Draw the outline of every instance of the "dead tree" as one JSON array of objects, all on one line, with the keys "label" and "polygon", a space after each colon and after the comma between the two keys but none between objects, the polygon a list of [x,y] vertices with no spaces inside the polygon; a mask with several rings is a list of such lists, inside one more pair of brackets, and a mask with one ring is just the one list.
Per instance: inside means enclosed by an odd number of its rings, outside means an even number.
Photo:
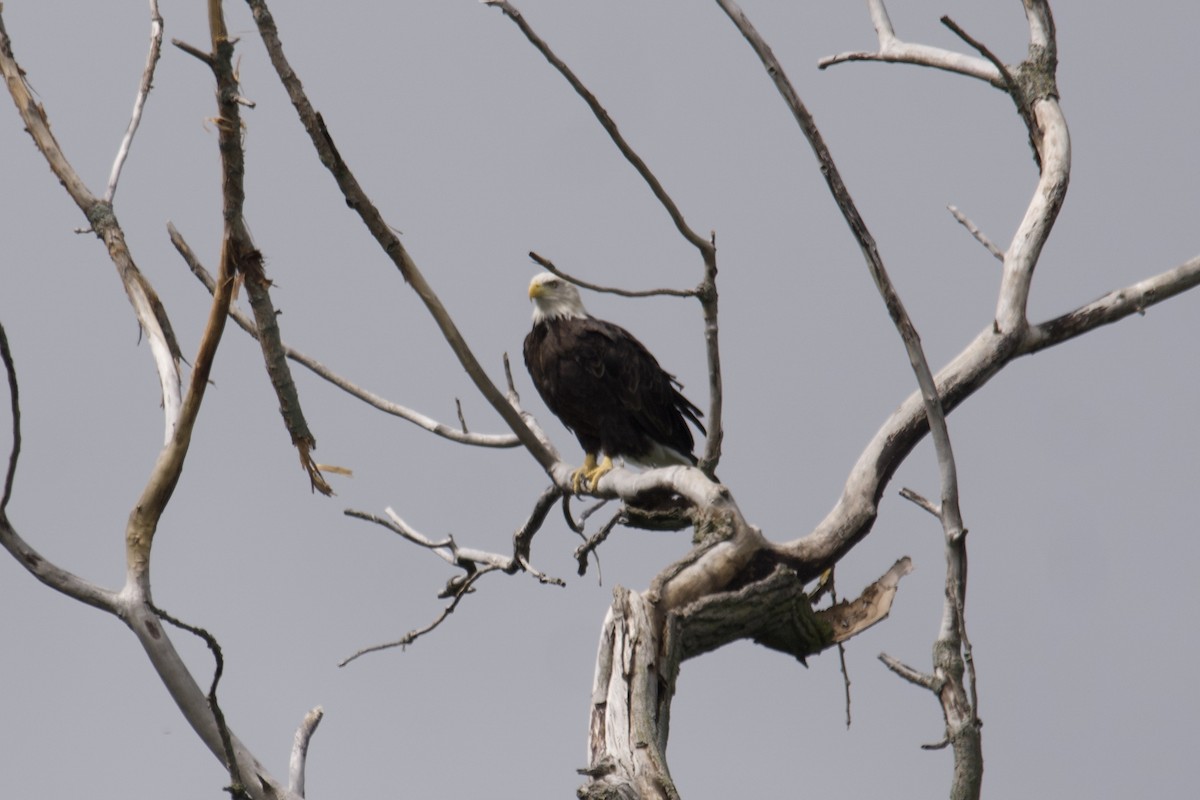
[{"label": "dead tree", "polygon": [[[885,617],[911,560],[901,556],[855,599],[822,605],[835,565],[873,530],[884,491],[902,463],[928,433],[936,448],[940,487],[936,503],[908,489],[905,495],[938,518],[945,538],[946,578],[942,619],[928,672],[884,656],[893,672],[934,694],[946,718],[945,742],[955,755],[951,797],[978,798],[984,763],[972,653],[966,626],[966,532],[946,416],[1011,362],[1124,318],[1200,283],[1200,259],[1194,259],[1047,321],[1030,321],[1027,305],[1034,271],[1066,196],[1071,166],[1070,140],[1056,85],[1057,44],[1053,17],[1045,0],[1025,0],[1029,50],[1020,64],[1006,64],[948,17],[943,22],[964,42],[961,52],[908,43],[896,37],[882,0],[869,3],[879,49],[831,56],[821,66],[853,61],[906,62],[978,79],[1008,96],[1028,135],[1037,184],[1009,246],[996,246],[963,215],[956,216],[1003,265],[994,314],[951,361],[935,373],[928,363],[915,327],[889,277],[880,251],[812,116],[765,40],[734,1],[717,1],[764,68],[807,141],[907,352],[918,388],[888,417],[860,455],[833,510],[795,538],[758,529],[733,500],[737,489],[710,479],[721,460],[724,431],[716,235],[699,234],[593,93],[512,3],[484,0],[506,16],[573,89],[667,214],[676,231],[696,253],[695,286],[643,292],[697,301],[704,324],[710,432],[699,468],[672,467],[640,473],[621,468],[605,476],[592,494],[619,506],[576,552],[581,574],[614,525],[655,530],[693,530],[692,550],[664,568],[643,592],[618,588],[601,633],[588,730],[588,755],[581,798],[678,798],[666,761],[671,704],[682,662],[744,638],[802,660],[847,640]],[[314,460],[315,436],[308,426],[288,360],[301,365],[366,403],[464,445],[522,448],[550,481],[514,534],[511,552],[492,552],[421,532],[389,508],[384,516],[353,509],[346,514],[382,525],[455,568],[443,591],[447,606],[433,622],[395,641],[364,648],[346,660],[387,647],[408,645],[440,624],[490,574],[526,574],[544,583],[562,582],[534,565],[534,538],[559,503],[580,534],[586,527],[570,506],[572,463],[560,455],[536,418],[522,407],[511,373],[505,387],[492,381],[419,265],[358,180],[298,77],[306,65],[290,63],[265,0],[247,0],[260,37],[318,157],[382,251],[425,306],[467,376],[509,430],[487,435],[446,424],[369,392],[284,343],[264,262],[246,220],[241,109],[246,106],[221,2],[209,0],[210,46],[174,43],[212,72],[217,88],[216,132],[222,161],[224,230],[215,278],[173,227],[170,234],[177,250],[213,297],[185,390],[181,350],[164,305],[135,262],[115,212],[115,192],[150,90],[162,40],[162,20],[153,1],[151,48],[132,119],[104,193],[95,195],[72,168],[50,129],[49,112],[36,100],[0,20],[0,67],[21,119],[54,173],[107,248],[153,355],[163,399],[165,444],[125,527],[126,580],[116,591],[67,572],[40,554],[7,517],[22,438],[15,346],[0,336],[10,390],[13,442],[0,509],[0,543],[34,576],[58,592],[116,616],[132,630],[187,722],[230,773],[230,794],[255,798],[304,796],[305,753],[322,712],[309,712],[296,735],[289,778],[274,777],[227,726],[216,692],[225,663],[215,636],[160,609],[152,599],[150,575],[154,537],[179,480],[228,318],[258,340],[284,424],[312,489],[328,495],[327,467]],[[170,625],[202,637],[218,664],[207,692],[180,658],[168,632]],[[584,287],[621,292],[573,277],[535,252],[532,259]],[[232,298],[244,286],[251,314],[239,310]]]}]

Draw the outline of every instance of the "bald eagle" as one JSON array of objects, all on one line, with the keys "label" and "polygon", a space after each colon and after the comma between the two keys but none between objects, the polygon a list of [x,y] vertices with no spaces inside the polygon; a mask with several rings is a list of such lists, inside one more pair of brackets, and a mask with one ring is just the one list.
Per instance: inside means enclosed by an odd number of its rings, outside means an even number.
[{"label": "bald eagle", "polygon": [[577,493],[585,488],[593,492],[602,476],[613,469],[612,458],[623,458],[645,466],[696,465],[689,420],[703,435],[702,411],[680,393],[681,384],[663,370],[648,349],[623,327],[587,315],[576,287],[547,271],[532,278],[528,293],[533,305],[533,328],[524,341],[524,358],[532,380],[547,407],[574,433],[585,452],[584,464],[572,474],[572,489]]}]

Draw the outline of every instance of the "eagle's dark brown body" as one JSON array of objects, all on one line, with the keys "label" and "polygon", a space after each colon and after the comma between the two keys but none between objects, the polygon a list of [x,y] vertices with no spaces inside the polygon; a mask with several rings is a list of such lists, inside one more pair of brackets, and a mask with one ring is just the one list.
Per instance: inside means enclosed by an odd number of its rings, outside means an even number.
[{"label": "eagle's dark brown body", "polygon": [[549,317],[536,321],[524,344],[524,358],[531,377],[547,407],[572,431],[587,454],[620,457],[649,466],[696,463],[693,437],[688,420],[704,433],[700,410],[682,395],[673,376],[664,371],[651,353],[635,338],[620,326],[587,316]]}]

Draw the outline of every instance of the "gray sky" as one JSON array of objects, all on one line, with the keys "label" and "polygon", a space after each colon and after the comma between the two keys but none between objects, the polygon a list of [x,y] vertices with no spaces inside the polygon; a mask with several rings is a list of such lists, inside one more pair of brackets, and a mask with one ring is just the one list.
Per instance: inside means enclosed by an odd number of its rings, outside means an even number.
[{"label": "gray sky", "polygon": [[[602,550],[603,577],[574,578],[574,539],[555,512],[535,541],[534,564],[569,581],[563,590],[520,576],[486,581],[439,632],[409,648],[335,666],[346,654],[425,624],[439,611],[444,563],[341,511],[395,509],[423,532],[502,552],[547,480],[524,452],[465,449],[373,411],[296,369],[319,460],[353,468],[332,500],[312,495],[284,431],[256,344],[231,327],[219,355],[188,464],[155,544],[154,585],[157,604],[218,636],[228,661],[220,695],[232,728],[277,775],[284,775],[294,726],[317,703],[328,713],[309,752],[308,796],[571,797],[580,780],[596,639],[614,585],[638,588],[687,549],[687,535],[620,531]],[[1195,293],[1009,367],[950,417],[972,554],[968,618],[977,664],[989,796],[1183,796],[1194,789],[1198,583],[1194,493],[1200,469],[1200,373],[1195,354],[1200,297]],[[859,451],[914,384],[903,351],[799,131],[746,44],[714,4],[522,1],[525,16],[595,92],[698,230],[718,232],[727,429],[721,473],[748,519],[777,540],[805,535],[833,504]],[[500,381],[502,353],[513,355],[524,400],[573,461],[577,444],[542,408],[519,362],[532,249],[586,279],[638,288],[697,283],[700,262],[573,92],[499,12],[467,2],[274,4],[286,51],[345,157],[444,299],[485,367]],[[152,362],[107,255],[40,159],[6,97],[0,118],[0,308],[21,376],[25,445],[10,517],[46,557],[108,587],[123,581],[123,524],[161,445],[162,419]],[[1009,98],[973,80],[900,65],[854,64],[816,71],[820,56],[875,45],[865,3],[744,3],[818,120],[937,367],[991,320],[1000,267],[944,210],[953,203],[1003,246],[1020,220],[1037,174]],[[950,753],[920,751],[944,729],[934,698],[892,676],[874,658],[881,651],[926,668],[941,608],[941,533],[933,519],[895,496],[903,485],[936,496],[932,450],[924,443],[890,486],[873,533],[838,566],[838,587],[852,594],[906,553],[916,561],[889,620],[849,644],[854,724],[847,732],[836,655],[801,665],[746,643],[685,664],[673,708],[670,770],[688,800],[734,796],[748,782],[756,796],[939,797],[948,787]],[[1195,255],[1200,123],[1193,48],[1200,7],[1149,1],[1124,14],[1090,3],[1058,2],[1059,84],[1075,150],[1070,196],[1034,280],[1030,316],[1040,321]],[[375,392],[452,423],[458,396],[473,430],[500,432],[416,299],[343,203],[309,146],[241,3],[227,4],[247,97],[247,216],[267,262],[285,340]],[[0,797],[217,798],[227,778],[171,704],[134,639],[117,621],[49,592],[9,559],[0,559]],[[164,224],[171,219],[206,263],[215,267],[221,226],[212,78],[200,63],[168,46],[115,204],[137,262],[160,293],[189,359],[197,344],[208,300],[169,245]],[[60,5],[7,2],[4,21],[67,155],[95,192],[103,189],[142,69],[149,26],[144,2]],[[591,311],[631,328],[706,405],[701,316],[693,303],[584,295]],[[945,12],[1010,63],[1022,58],[1027,34],[1020,3],[896,2],[889,9],[902,38],[958,48],[936,19]],[[203,4],[163,3],[168,36],[204,45]],[[200,643],[173,636],[204,684],[212,663]]]}]

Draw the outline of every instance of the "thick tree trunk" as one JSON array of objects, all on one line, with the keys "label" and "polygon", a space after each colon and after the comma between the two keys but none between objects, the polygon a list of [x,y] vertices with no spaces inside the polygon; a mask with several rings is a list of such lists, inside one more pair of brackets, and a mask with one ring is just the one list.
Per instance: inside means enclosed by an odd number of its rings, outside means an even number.
[{"label": "thick tree trunk", "polygon": [[662,594],[653,590],[641,593],[618,587],[602,629],[593,688],[588,747],[588,767],[580,771],[590,779],[576,794],[586,800],[668,800],[679,797],[668,770],[665,754],[669,733],[670,705],[681,662],[745,637],[802,660],[853,636],[887,616],[900,579],[911,570],[911,561],[904,557],[856,599],[814,612],[802,581],[792,569],[780,565],[769,576],[732,591],[712,593],[674,610],[664,610]]}]

